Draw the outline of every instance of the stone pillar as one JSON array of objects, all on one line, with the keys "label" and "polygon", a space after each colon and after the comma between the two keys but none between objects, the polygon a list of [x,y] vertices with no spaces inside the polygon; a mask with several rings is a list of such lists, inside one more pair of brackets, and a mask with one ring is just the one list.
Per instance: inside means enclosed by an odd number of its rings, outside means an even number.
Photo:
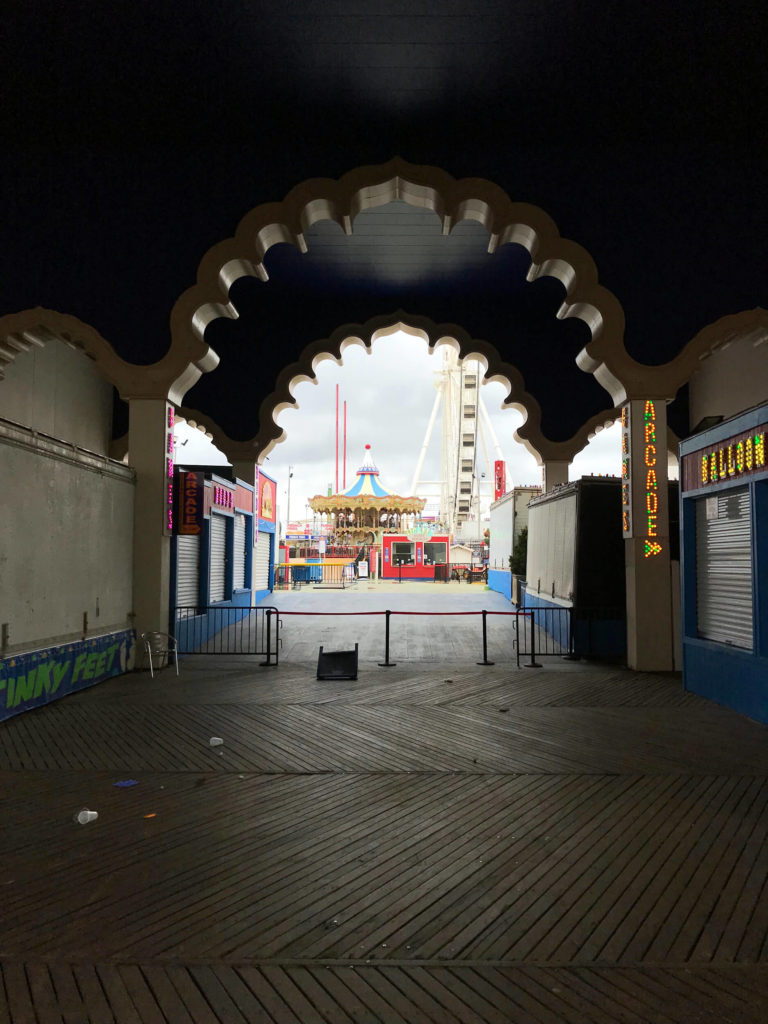
[{"label": "stone pillar", "polygon": [[234,477],[255,487],[257,476],[257,468],[255,460],[243,460],[237,459],[232,461],[232,469]]},{"label": "stone pillar", "polygon": [[[248,458],[244,459],[232,458],[232,473],[234,478],[251,485],[256,489],[254,496],[254,545],[257,534],[256,529],[258,525],[259,510],[258,505],[258,489],[257,485],[258,475],[258,470],[255,460]],[[279,539],[276,535],[274,542],[274,561],[276,567],[279,560],[278,547]],[[250,604],[254,602],[255,593],[252,573],[251,579]]]},{"label": "stone pillar", "polygon": [[627,657],[629,668],[646,671],[664,671],[674,669],[669,530],[666,405],[664,400],[631,400],[622,408],[622,521],[625,549],[627,632]]},{"label": "stone pillar", "polygon": [[569,461],[544,461],[542,469],[542,479],[543,491],[546,492],[553,490],[555,486],[568,483],[568,470],[570,463]]},{"label": "stone pillar", "polygon": [[131,399],[129,403],[129,463],[136,473],[134,512],[133,596],[134,626],[138,637],[147,630],[169,631],[170,585],[170,550],[172,527],[173,446],[172,441],[174,410],[171,404],[162,399]]}]

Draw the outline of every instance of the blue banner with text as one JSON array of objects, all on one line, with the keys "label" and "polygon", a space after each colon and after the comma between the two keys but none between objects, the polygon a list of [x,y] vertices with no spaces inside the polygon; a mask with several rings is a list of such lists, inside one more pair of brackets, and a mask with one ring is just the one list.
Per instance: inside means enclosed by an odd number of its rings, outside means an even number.
[{"label": "blue banner with text", "polygon": [[68,694],[126,672],[133,664],[135,650],[135,633],[131,630],[125,630],[28,653],[16,655],[0,660],[0,720],[46,704]]}]

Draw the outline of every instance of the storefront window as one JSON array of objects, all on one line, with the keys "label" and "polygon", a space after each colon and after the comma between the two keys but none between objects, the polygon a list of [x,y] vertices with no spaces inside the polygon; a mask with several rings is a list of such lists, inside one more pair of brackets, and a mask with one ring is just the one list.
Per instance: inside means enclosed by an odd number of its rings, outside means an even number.
[{"label": "storefront window", "polygon": [[433,564],[442,565],[447,563],[447,544],[444,542],[425,542],[424,547],[424,564],[427,565]]},{"label": "storefront window", "polygon": [[415,564],[415,544],[408,542],[393,542],[392,547],[392,562],[394,566],[401,565],[411,565]]}]

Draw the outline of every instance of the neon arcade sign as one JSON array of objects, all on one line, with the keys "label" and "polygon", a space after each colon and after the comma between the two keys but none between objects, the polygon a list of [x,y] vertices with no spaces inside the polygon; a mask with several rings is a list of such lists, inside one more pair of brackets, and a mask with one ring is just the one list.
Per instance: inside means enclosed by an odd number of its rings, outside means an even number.
[{"label": "neon arcade sign", "polygon": [[171,404],[167,403],[166,408],[164,458],[165,463],[164,470],[164,487],[165,491],[164,504],[164,533],[168,535],[172,534],[174,530],[174,436],[175,410]]},{"label": "neon arcade sign", "polygon": [[[624,538],[641,537],[644,541],[643,555],[647,559],[660,554],[663,549],[659,539],[661,526],[662,502],[659,491],[659,458],[664,457],[665,447],[658,442],[659,412],[656,401],[635,402],[636,411],[643,407],[642,419],[633,426],[631,403],[622,408],[621,422],[622,428],[622,475],[621,479],[622,527]],[[641,464],[633,474],[633,460],[635,452]]]}]

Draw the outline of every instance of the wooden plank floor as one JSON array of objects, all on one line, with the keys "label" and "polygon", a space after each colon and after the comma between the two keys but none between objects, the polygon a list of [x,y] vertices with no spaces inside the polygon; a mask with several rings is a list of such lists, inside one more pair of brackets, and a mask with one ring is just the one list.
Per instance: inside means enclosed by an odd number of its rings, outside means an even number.
[{"label": "wooden plank floor", "polygon": [[[764,726],[682,692],[679,678],[555,660],[540,669],[477,666],[472,657],[436,665],[422,656],[434,639],[429,635],[390,670],[363,662],[358,681],[317,681],[312,663],[288,655],[277,669],[259,668],[256,659],[186,658],[180,674],[125,676],[0,725],[0,1022],[130,1021],[407,1022],[766,1022],[768,1009],[768,733]],[[322,629],[306,619],[300,644],[316,646]],[[84,805],[100,812],[97,821],[80,827],[72,817]]]}]

